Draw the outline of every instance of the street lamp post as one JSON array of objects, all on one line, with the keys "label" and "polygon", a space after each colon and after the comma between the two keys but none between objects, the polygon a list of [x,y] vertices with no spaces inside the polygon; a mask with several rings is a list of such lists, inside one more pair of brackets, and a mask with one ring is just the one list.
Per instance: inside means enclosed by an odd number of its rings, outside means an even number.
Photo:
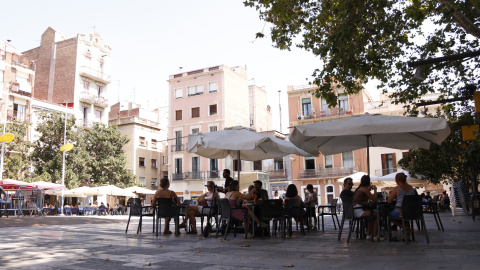
[{"label": "street lamp post", "polygon": [[[62,146],[60,150],[63,151],[63,155],[62,172],[62,185],[64,185],[65,166],[65,162],[66,152],[70,151],[73,147],[73,144],[66,144]],[[64,189],[62,189],[61,209],[61,211],[60,215],[64,215],[63,211],[64,209]]]},{"label": "street lamp post", "polygon": [[0,135],[0,140],[2,143],[1,155],[0,162],[0,180],[4,179],[3,178],[3,174],[4,156],[5,143],[9,143],[10,142],[14,139],[14,135],[10,133],[6,133],[5,135],[5,128],[6,124],[4,124],[4,129],[3,133],[4,133],[1,137]]}]

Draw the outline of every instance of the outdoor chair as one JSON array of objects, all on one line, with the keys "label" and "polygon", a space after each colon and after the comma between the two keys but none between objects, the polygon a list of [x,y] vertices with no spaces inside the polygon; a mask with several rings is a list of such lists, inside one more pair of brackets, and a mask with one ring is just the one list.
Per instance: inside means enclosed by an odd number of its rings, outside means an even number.
[{"label": "outdoor chair", "polygon": [[[391,220],[401,220],[403,229],[405,241],[408,245],[407,236],[406,224],[410,223],[410,228],[412,231],[412,240],[415,240],[413,221],[417,221],[417,220],[421,222],[421,228],[423,228],[427,239],[427,243],[429,243],[429,239],[427,230],[424,219],[422,205],[421,197],[417,195],[405,195],[403,199],[402,206],[400,210],[400,217],[395,217],[388,215],[387,219],[389,225]],[[391,227],[389,226],[388,234],[389,236],[389,241],[393,240],[392,239],[391,234]]]},{"label": "outdoor chair", "polygon": [[[231,208],[228,199],[224,198],[225,199],[219,199],[220,203],[221,214],[220,219],[216,224],[220,224],[218,222],[226,221],[226,226],[224,232],[224,240],[226,240],[230,227],[233,224],[234,237],[236,237],[237,230],[239,227],[238,228],[238,223],[239,221],[235,219],[232,215],[232,210],[240,209],[245,212],[244,225],[247,226],[247,216],[246,209],[244,208]],[[217,225],[216,239],[220,230],[219,230]],[[244,228],[245,234],[245,238],[247,230],[248,229]]]},{"label": "outdoor chair", "polygon": [[156,201],[156,234],[157,238],[158,236],[159,225],[161,228],[161,218],[172,218],[174,219],[175,227],[175,235],[179,235],[179,208],[177,204],[177,202],[175,198],[157,198]]},{"label": "outdoor chair", "polygon": [[84,215],[84,208],[83,207],[79,207],[77,213],[79,215]]},{"label": "outdoor chair", "polygon": [[153,220],[153,227],[152,231],[154,234],[155,230],[155,211],[152,213],[143,213],[142,205],[141,202],[140,198],[131,198],[129,199],[130,207],[130,212],[127,224],[126,230],[125,232],[127,233],[130,221],[132,216],[137,216],[141,219],[139,219],[139,223],[137,229],[137,235],[140,231],[141,233],[142,225],[142,220],[143,216],[150,216],[154,217]]},{"label": "outdoor chair", "polygon": [[[296,219],[301,222],[304,221],[304,209],[302,205],[302,201],[299,199],[288,199],[284,201],[286,202],[285,210],[285,215],[288,227],[289,237],[291,237],[292,233],[292,218]],[[303,225],[303,224],[299,227],[301,227],[301,231],[305,236],[305,229]]]},{"label": "outdoor chair", "polygon": [[[337,229],[337,224],[338,224],[340,228],[340,223],[337,214],[337,205],[338,199],[333,199],[330,205],[319,205],[318,208],[317,224],[319,225],[320,223],[320,218],[321,216],[322,226],[322,231],[324,231],[324,216],[331,216],[335,230]],[[335,219],[336,217],[336,221],[335,223]]]},{"label": "outdoor chair", "polygon": [[427,207],[423,209],[423,213],[426,214],[431,214],[433,215],[437,225],[438,229],[444,231],[444,228],[441,220],[440,217],[438,209],[438,195],[435,195],[433,199],[430,203],[428,203]]},{"label": "outdoor chair", "polygon": [[101,205],[102,206],[99,206],[97,213],[97,215],[106,215],[106,207]]},{"label": "outdoor chair", "polygon": [[64,214],[67,215],[73,215],[73,212],[71,207],[65,207],[64,210]]},{"label": "outdoor chair", "polygon": [[[203,225],[206,217],[208,219],[210,208],[211,207],[203,207],[202,213],[195,215],[195,217],[200,217],[201,225],[201,233],[203,234],[204,227]],[[217,224],[218,220],[218,205],[216,204],[214,205],[213,206],[211,219],[212,218],[214,219],[216,224]],[[209,221],[211,220],[207,220],[207,224]]]},{"label": "outdoor chair", "polygon": [[[273,199],[269,200],[264,200],[262,203],[261,222],[266,221],[270,222],[270,220],[273,220],[274,228],[275,235],[276,235],[277,229],[277,222],[279,222],[281,227],[282,229],[283,227],[283,232],[282,237],[285,237],[286,233],[286,229],[285,231],[286,226],[285,211],[283,205],[283,201],[279,199]],[[262,239],[264,230],[262,228]]]},{"label": "outdoor chair", "polygon": [[[373,216],[358,217],[358,218],[354,216],[354,209],[352,199],[352,197],[341,197],[343,205],[343,211],[342,220],[339,226],[338,242],[340,241],[346,219],[349,221],[349,233],[347,239],[347,243],[349,243],[351,236],[351,234],[357,227],[356,234],[357,239],[360,231],[360,238],[363,238],[364,232],[364,227],[363,225],[365,221],[369,221],[373,223]],[[373,242],[373,236],[372,239]]]},{"label": "outdoor chair", "polygon": [[[188,218],[187,215],[188,214],[187,209],[190,204],[191,204],[191,200],[185,200],[182,202],[182,206],[179,210],[179,217],[183,217],[183,219],[182,221],[187,218]],[[189,228],[187,225],[186,231],[187,229],[188,228]]]},{"label": "outdoor chair", "polygon": [[85,207],[84,213],[86,214],[84,215],[89,215],[87,214],[93,215],[93,207]]}]

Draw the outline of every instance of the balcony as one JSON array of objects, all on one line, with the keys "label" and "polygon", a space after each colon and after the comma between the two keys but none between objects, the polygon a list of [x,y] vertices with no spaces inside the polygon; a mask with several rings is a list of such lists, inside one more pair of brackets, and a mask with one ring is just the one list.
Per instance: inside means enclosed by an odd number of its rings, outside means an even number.
[{"label": "balcony", "polygon": [[91,94],[87,92],[82,92],[79,97],[80,101],[91,104],[95,104],[97,106],[104,108],[108,107],[108,99],[102,96],[94,95],[96,94]]},{"label": "balcony", "polygon": [[26,69],[35,70],[35,64],[32,60],[20,55],[13,54],[12,56],[12,60],[11,65],[14,66],[21,67]]},{"label": "balcony", "polygon": [[171,148],[171,152],[181,152],[185,151],[185,145],[183,144],[179,144],[175,145],[172,145]]},{"label": "balcony", "polygon": [[379,177],[389,174],[394,173],[398,171],[398,168],[388,168],[384,169],[379,169],[375,170],[375,176],[379,176]]},{"label": "balcony", "polygon": [[301,179],[316,178],[323,178],[342,177],[350,175],[354,173],[358,172],[358,166],[353,166],[351,167],[340,167],[328,168],[314,169],[300,170],[299,173],[299,178]]},{"label": "balcony", "polygon": [[77,121],[77,126],[87,129],[89,129],[93,128],[94,124],[94,122],[92,121],[81,119]]},{"label": "balcony", "polygon": [[30,116],[29,114],[25,114],[25,112],[23,112],[12,110],[8,110],[7,113],[7,121],[11,122],[12,121],[24,121],[29,122],[30,120]]},{"label": "balcony", "polygon": [[270,180],[274,180],[279,181],[277,180],[284,181],[288,180],[287,173],[285,169],[278,169],[276,170],[270,170],[268,171],[269,177]]},{"label": "balcony", "polygon": [[91,79],[102,83],[107,84],[111,82],[111,76],[106,74],[102,71],[93,69],[91,67],[85,66],[81,66],[79,70],[79,73],[80,75]]},{"label": "balcony", "polygon": [[193,171],[189,172],[185,172],[185,179],[188,180],[203,180],[204,178],[205,172],[201,171]]},{"label": "balcony", "polygon": [[23,86],[24,90],[21,90],[19,84],[12,84],[10,87],[10,93],[12,94],[16,94],[21,95],[27,97],[31,97],[31,86]]},{"label": "balcony", "polygon": [[207,171],[206,174],[207,178],[210,179],[216,179],[220,178],[219,171],[217,170],[213,170],[215,171]]},{"label": "balcony", "polygon": [[173,173],[172,176],[172,181],[184,180],[185,178],[183,173]]}]

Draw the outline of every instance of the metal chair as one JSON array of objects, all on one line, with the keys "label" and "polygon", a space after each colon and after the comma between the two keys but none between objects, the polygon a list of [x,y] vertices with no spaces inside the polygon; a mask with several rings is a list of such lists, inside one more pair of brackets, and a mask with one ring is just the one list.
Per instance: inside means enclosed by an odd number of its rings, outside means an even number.
[{"label": "metal chair", "polygon": [[444,228],[439,214],[438,207],[438,195],[435,195],[433,199],[429,204],[428,202],[428,207],[423,210],[423,214],[431,214],[434,216],[438,229],[444,231]]},{"label": "metal chair", "polygon": [[144,213],[142,207],[141,201],[140,198],[131,198],[129,199],[130,207],[130,212],[125,232],[127,233],[130,221],[132,216],[137,216],[141,219],[139,219],[139,223],[137,229],[137,235],[140,231],[141,233],[142,224],[142,220],[143,216],[152,216],[153,218],[153,227],[152,231],[154,234],[155,230],[155,211],[152,212],[154,213]]},{"label": "metal chair", "polygon": [[[237,230],[238,226],[238,221],[233,219],[235,218],[232,215],[232,210],[241,210],[245,212],[244,219],[244,224],[247,224],[246,219],[247,215],[246,210],[245,208],[232,208],[231,209],[230,204],[228,199],[224,198],[219,200],[220,202],[221,215],[219,220],[216,222],[226,221],[226,225],[224,233],[224,240],[226,240],[230,227],[231,224],[233,224],[234,237],[236,237]],[[218,237],[219,229],[217,229],[216,235],[216,239]],[[246,233],[247,229],[245,228],[244,227],[245,233],[245,239],[246,237]]]},{"label": "metal chair", "polygon": [[175,235],[179,235],[179,208],[177,204],[177,202],[175,198],[157,198],[156,203],[156,235],[158,238],[158,229],[160,225],[161,227],[161,218],[173,218],[175,223]]},{"label": "metal chair", "polygon": [[[261,222],[266,221],[270,222],[270,220],[273,220],[274,224],[274,231],[276,236],[277,226],[277,221],[282,223],[280,223],[283,229],[283,233],[282,237],[285,237],[286,233],[285,227],[286,228],[285,210],[283,206],[283,201],[279,199],[273,199],[269,200],[263,200],[262,207],[261,218]],[[263,228],[262,231],[262,239],[263,237]]]},{"label": "metal chair", "polygon": [[[317,224],[320,224],[320,218],[321,216],[322,224],[322,231],[324,231],[324,216],[331,216],[335,230],[337,229],[336,224],[337,223],[340,228],[340,223],[337,214],[337,205],[338,199],[333,199],[331,205],[319,205],[318,208]],[[335,224],[335,217],[337,222]],[[328,211],[325,210],[330,210]]]},{"label": "metal chair", "polygon": [[[356,235],[358,239],[358,234],[360,231],[360,238],[363,238],[364,231],[363,224],[366,219],[373,223],[373,216],[357,217],[354,216],[354,209],[352,199],[352,197],[343,197],[342,195],[341,199],[343,203],[343,211],[342,220],[339,226],[338,242],[339,240],[340,242],[345,220],[349,220],[349,233],[347,239],[347,243],[349,243],[351,236],[351,234],[356,227],[357,231]],[[373,242],[373,236],[372,239]]]},{"label": "metal chair", "polygon": [[[301,199],[288,199],[284,201],[286,202],[285,210],[285,214],[288,225],[289,238],[292,234],[292,218],[295,218],[300,221],[304,221],[304,208],[303,208]],[[305,229],[302,223],[301,227],[301,231],[305,236]]]},{"label": "metal chair", "polygon": [[[390,224],[390,220],[401,220],[402,222],[403,229],[405,241],[408,245],[407,237],[407,233],[406,226],[407,222],[411,223],[410,227],[412,231],[412,240],[415,240],[413,221],[419,220],[425,233],[427,241],[429,244],[429,239],[427,230],[424,219],[422,205],[421,197],[417,195],[405,195],[403,198],[402,206],[400,210],[401,212],[400,217],[395,217],[388,215],[388,224]],[[389,233],[389,242],[392,239],[391,234],[391,228],[389,225],[388,235]]]}]

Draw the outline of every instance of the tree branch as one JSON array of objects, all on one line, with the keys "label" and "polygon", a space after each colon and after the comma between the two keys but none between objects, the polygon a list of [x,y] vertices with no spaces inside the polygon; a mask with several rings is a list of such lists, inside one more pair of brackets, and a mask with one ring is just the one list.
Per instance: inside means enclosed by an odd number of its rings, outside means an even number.
[{"label": "tree branch", "polygon": [[454,21],[468,33],[478,38],[480,38],[480,30],[472,21],[459,11],[456,8],[453,3],[447,0],[439,0],[439,2],[443,4],[448,10],[451,10],[455,19]]}]

